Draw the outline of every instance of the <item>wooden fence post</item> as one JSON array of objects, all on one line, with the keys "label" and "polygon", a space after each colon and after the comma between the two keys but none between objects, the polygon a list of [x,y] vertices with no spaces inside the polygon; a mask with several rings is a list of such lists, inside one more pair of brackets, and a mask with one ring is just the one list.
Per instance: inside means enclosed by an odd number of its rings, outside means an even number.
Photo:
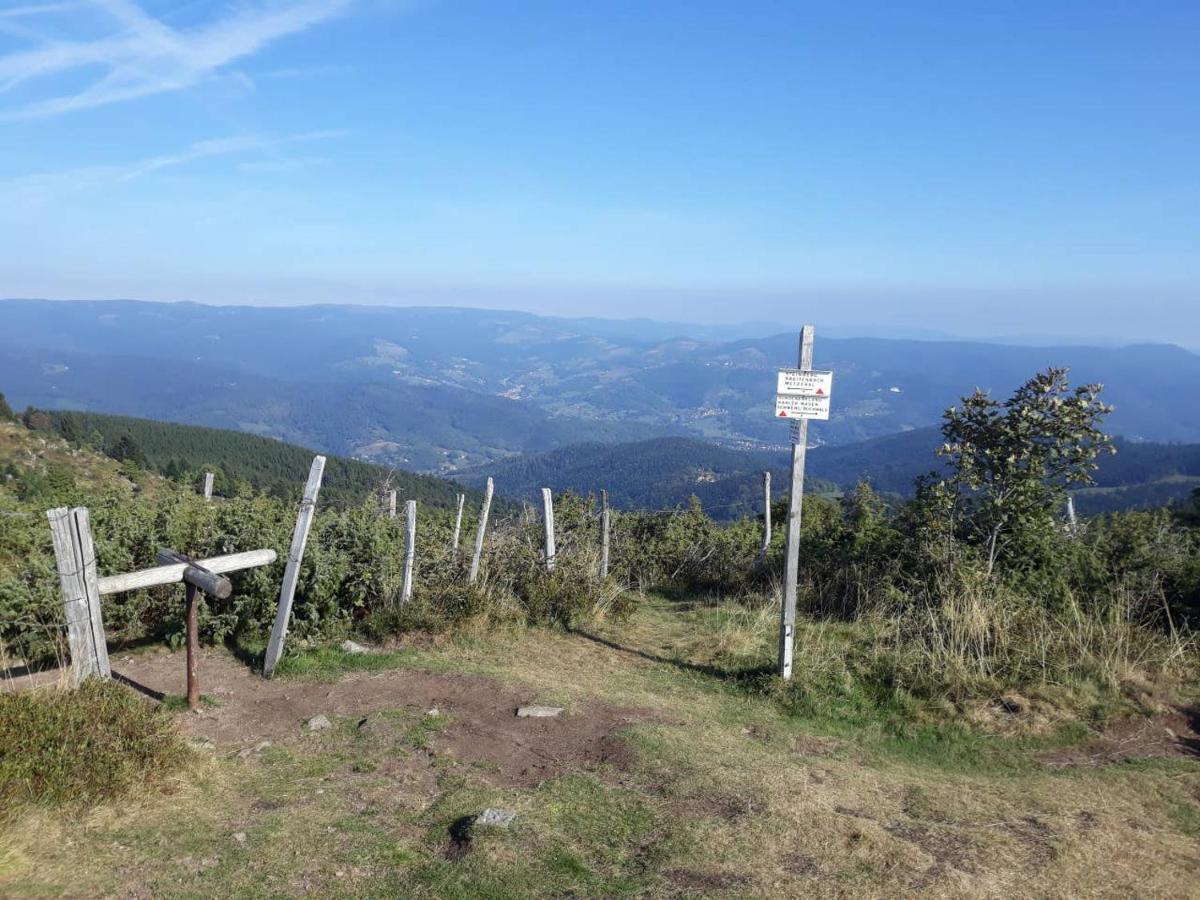
[{"label": "wooden fence post", "polygon": [[483,548],[494,489],[493,479],[489,477],[486,483],[484,499],[481,508],[473,556],[469,574],[468,582],[474,584],[478,576]]},{"label": "wooden fence post", "polygon": [[[787,681],[792,676],[793,647],[796,615],[800,538],[806,455],[808,420],[803,418],[798,421],[797,434],[792,446],[790,487],[786,545],[784,591],[780,622],[778,663],[780,676]],[[812,369],[814,330],[812,325],[805,325],[801,330],[798,368],[804,370]]]},{"label": "wooden fence post", "polygon": [[459,549],[461,529],[465,500],[465,493],[459,493],[457,497],[457,511],[452,540],[452,551],[456,557]]},{"label": "wooden fence post", "polygon": [[552,499],[552,494],[550,488],[542,488],[542,499],[545,545],[544,551],[545,555],[545,567],[547,572],[552,572],[555,567],[555,548],[554,519]]},{"label": "wooden fence post", "polygon": [[111,677],[111,673],[103,624],[94,546],[91,535],[88,509],[81,508],[57,508],[47,512],[49,520],[67,623],[73,681],[77,684],[90,676]]},{"label": "wooden fence post", "polygon": [[602,580],[608,578],[609,568],[610,522],[610,514],[607,490],[601,490],[601,539],[600,576]]},{"label": "wooden fence post", "polygon": [[387,511],[388,517],[392,519],[396,518],[397,508],[397,490],[389,490],[386,495]]},{"label": "wooden fence post", "polygon": [[1068,527],[1068,531],[1071,536],[1075,536],[1078,531],[1078,520],[1074,503],[1073,496],[1068,495],[1066,502],[1066,512]]},{"label": "wooden fence post", "polygon": [[766,470],[763,474],[764,492],[764,516],[763,541],[759,559],[760,565],[766,561],[772,536],[771,505],[771,472]]},{"label": "wooden fence post", "polygon": [[402,605],[412,599],[413,585],[414,563],[415,559],[416,517],[417,504],[415,500],[408,500],[405,505],[406,527],[406,549],[401,598]]},{"label": "wooden fence post", "polygon": [[214,480],[214,474],[210,472],[205,472],[204,479],[203,494],[206,502],[210,502],[213,494]]},{"label": "wooden fence post", "polygon": [[316,455],[313,461],[305,488],[293,535],[281,588],[277,614],[264,658],[263,671],[264,677],[270,678],[282,655],[301,564],[313,518],[326,460],[324,456]]}]

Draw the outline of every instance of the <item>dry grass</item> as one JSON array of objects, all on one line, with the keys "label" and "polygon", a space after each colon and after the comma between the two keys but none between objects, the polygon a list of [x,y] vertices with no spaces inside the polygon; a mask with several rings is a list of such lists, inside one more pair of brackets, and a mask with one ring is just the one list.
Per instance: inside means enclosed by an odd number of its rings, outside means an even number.
[{"label": "dry grass", "polygon": [[[401,664],[425,669],[472,671],[527,686],[546,699],[572,706],[594,701],[653,710],[659,718],[626,733],[636,759],[625,773],[567,775],[531,788],[495,787],[483,768],[436,754],[423,776],[406,766],[423,751],[364,739],[351,727],[339,727],[312,741],[297,737],[246,761],[211,751],[193,769],[194,784],[169,797],[149,796],[118,805],[101,805],[82,820],[40,812],[7,834],[8,849],[0,854],[0,889],[6,896],[54,895],[253,896],[283,895],[459,897],[592,896],[884,897],[1062,897],[1192,896],[1200,868],[1200,838],[1181,823],[1178,807],[1200,798],[1200,765],[1182,761],[1050,772],[1033,763],[1023,742],[981,737],[967,759],[939,756],[922,737],[898,738],[883,727],[834,730],[839,740],[816,736],[833,728],[826,719],[785,716],[773,695],[748,692],[737,668],[774,651],[772,609],[651,602],[633,621],[584,634],[518,629],[465,637],[406,654]],[[506,805],[522,815],[513,831],[489,835],[464,861],[451,862],[444,856],[447,822],[486,805]],[[829,668],[853,636],[833,625],[811,625],[800,631],[804,670]]]}]

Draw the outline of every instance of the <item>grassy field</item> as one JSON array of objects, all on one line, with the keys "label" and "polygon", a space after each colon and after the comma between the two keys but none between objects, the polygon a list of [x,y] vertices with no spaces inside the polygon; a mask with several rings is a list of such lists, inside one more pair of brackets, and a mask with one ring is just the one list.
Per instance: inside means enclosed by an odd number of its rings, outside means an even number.
[{"label": "grassy field", "polygon": [[[771,613],[654,596],[626,623],[580,632],[528,629],[465,635],[364,657],[320,650],[289,659],[283,676],[268,685],[225,652],[211,652],[203,662],[207,703],[201,715],[172,712],[195,750],[172,783],[116,803],[29,809],[10,818],[0,839],[0,894],[6,897],[263,897],[300,895],[362,897],[798,897],[882,896],[1193,897],[1200,879],[1200,760],[1179,755],[1098,765],[1062,752],[1091,739],[1085,725],[998,706],[978,718],[987,728],[945,720],[933,710],[898,710],[846,692],[796,705],[761,673],[773,654]],[[179,656],[155,650],[116,660],[114,667],[141,682],[183,675]],[[838,652],[843,626],[807,624],[800,629],[798,656]],[[491,806],[517,812],[508,829],[473,826],[470,817]],[[566,707],[558,719],[517,719],[514,706],[532,702]],[[330,728],[309,731],[305,720],[328,714]]]}]

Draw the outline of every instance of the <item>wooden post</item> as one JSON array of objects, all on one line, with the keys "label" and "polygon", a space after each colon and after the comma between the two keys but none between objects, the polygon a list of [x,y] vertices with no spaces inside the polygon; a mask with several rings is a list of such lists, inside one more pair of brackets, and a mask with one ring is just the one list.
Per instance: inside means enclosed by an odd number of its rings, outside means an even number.
[{"label": "wooden post", "polygon": [[[808,419],[799,419],[798,424],[798,433],[792,447],[788,519],[787,524],[784,589],[779,636],[779,675],[788,681],[792,674],[793,648],[797,601],[799,556],[808,424]],[[813,325],[805,325],[801,330],[798,367],[803,370],[812,368],[814,333]]]},{"label": "wooden post", "polygon": [[452,540],[452,551],[456,557],[459,549],[461,529],[465,500],[465,493],[459,493],[457,497],[457,511]]},{"label": "wooden post", "polygon": [[386,504],[388,517],[392,519],[396,518],[397,508],[397,490],[389,490],[386,494]]},{"label": "wooden post", "polygon": [[760,564],[765,563],[768,555],[772,536],[771,505],[772,500],[771,489],[771,472],[766,470],[763,474],[764,498],[764,516],[763,541],[759,559]]},{"label": "wooden post", "polygon": [[481,508],[473,556],[468,579],[468,583],[475,583],[478,576],[483,548],[494,489],[493,479],[489,477],[486,483],[484,499]]},{"label": "wooden post", "polygon": [[610,513],[607,490],[601,490],[601,539],[600,576],[602,580],[608,578],[609,568],[610,524]]},{"label": "wooden post", "polygon": [[1066,513],[1068,525],[1068,531],[1072,536],[1076,535],[1078,528],[1078,522],[1073,499],[1073,496],[1068,495],[1066,503]]},{"label": "wooden post", "polygon": [[210,472],[206,472],[204,478],[203,496],[206,502],[210,502],[212,498],[214,482],[214,474]]},{"label": "wooden post", "polygon": [[57,508],[47,512],[49,520],[67,623],[73,681],[78,683],[91,676],[111,677],[100,603],[100,595],[94,546],[91,535],[88,509],[81,508]]},{"label": "wooden post", "polygon": [[314,456],[296,523],[281,588],[277,614],[264,658],[263,675],[270,679],[282,654],[301,563],[315,511],[315,506],[321,483],[325,464],[325,456]]},{"label": "wooden post", "polygon": [[401,599],[402,604],[409,602],[412,598],[413,588],[413,576],[415,556],[416,518],[417,504],[415,500],[410,500],[405,503],[406,525],[406,550]]},{"label": "wooden post", "polygon": [[555,546],[554,521],[552,495],[550,488],[542,488],[542,499],[545,545],[544,551],[545,555],[545,567],[547,572],[552,572],[555,567]]}]

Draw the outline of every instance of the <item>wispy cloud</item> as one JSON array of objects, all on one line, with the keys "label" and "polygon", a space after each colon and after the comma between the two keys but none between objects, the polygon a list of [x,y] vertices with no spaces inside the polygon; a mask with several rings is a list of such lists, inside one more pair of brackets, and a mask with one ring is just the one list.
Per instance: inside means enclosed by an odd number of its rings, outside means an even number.
[{"label": "wispy cloud", "polygon": [[[0,197],[12,202],[41,202],[66,194],[121,185],[160,170],[179,167],[210,158],[252,153],[271,153],[283,147],[332,139],[346,135],[345,131],[321,130],[278,136],[238,135],[199,141],[173,153],[161,154],[123,165],[93,166],[34,174],[0,182]],[[286,163],[287,159],[268,159],[257,162],[264,167]],[[245,162],[239,168],[251,165]],[[257,171],[246,167],[244,171]]]},{"label": "wispy cloud", "polygon": [[[190,87],[208,79],[233,62],[253,54],[273,41],[308,29],[338,14],[351,4],[351,0],[267,0],[235,7],[233,13],[184,31],[146,13],[134,0],[88,0],[88,5],[100,11],[111,26],[109,31],[86,40],[61,41],[44,34],[33,48],[0,57],[0,99],[22,85],[32,89],[55,81],[57,76],[78,75],[98,66],[101,72],[82,87],[62,94],[47,86],[41,98],[0,107],[0,122],[45,117]],[[80,4],[62,2],[27,5],[6,11],[6,18],[19,18],[28,33],[30,21],[71,10]]]}]

